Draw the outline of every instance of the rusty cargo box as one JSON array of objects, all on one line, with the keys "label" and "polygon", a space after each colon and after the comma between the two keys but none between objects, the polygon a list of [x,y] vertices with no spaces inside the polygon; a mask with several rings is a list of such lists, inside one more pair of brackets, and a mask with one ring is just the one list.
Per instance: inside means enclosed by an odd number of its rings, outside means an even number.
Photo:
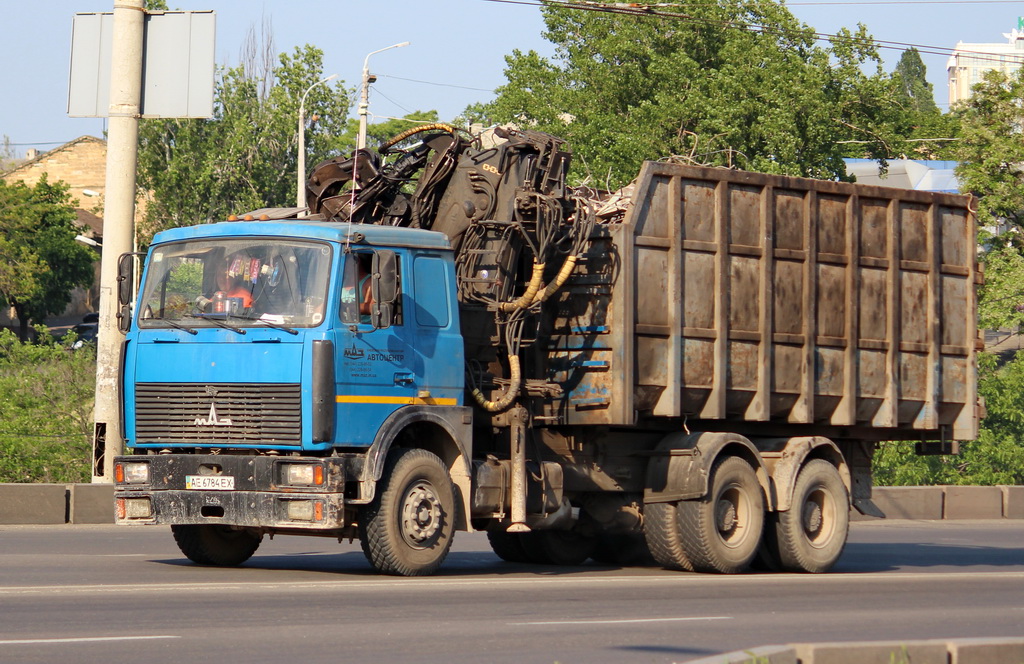
[{"label": "rusty cargo box", "polygon": [[766,433],[800,435],[811,430],[847,439],[973,439],[976,434],[976,262],[974,221],[966,197],[700,167],[646,162],[623,222],[599,225],[585,261],[558,300],[536,367],[565,390],[550,402],[549,422],[631,427],[648,418],[678,418],[691,428],[761,427]]}]

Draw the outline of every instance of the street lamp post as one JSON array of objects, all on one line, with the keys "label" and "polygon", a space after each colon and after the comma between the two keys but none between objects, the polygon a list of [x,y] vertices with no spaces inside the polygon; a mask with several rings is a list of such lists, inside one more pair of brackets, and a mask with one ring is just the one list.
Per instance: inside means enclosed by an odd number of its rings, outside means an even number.
[{"label": "street lamp post", "polygon": [[364,64],[362,72],[362,77],[360,101],[358,109],[359,119],[359,127],[357,143],[357,149],[362,149],[366,147],[367,120],[369,100],[368,99],[368,92],[370,81],[370,74],[368,65],[370,56],[390,49],[408,46],[411,42],[406,41],[383,48],[369,53],[364,60]]},{"label": "street lamp post", "polygon": [[298,118],[298,150],[296,207],[302,208],[306,208],[305,181],[305,133],[304,128],[305,122],[304,109],[304,105],[306,98],[312,89],[319,85],[324,84],[337,77],[337,74],[332,74],[318,81],[307,88],[301,98],[299,107]]}]

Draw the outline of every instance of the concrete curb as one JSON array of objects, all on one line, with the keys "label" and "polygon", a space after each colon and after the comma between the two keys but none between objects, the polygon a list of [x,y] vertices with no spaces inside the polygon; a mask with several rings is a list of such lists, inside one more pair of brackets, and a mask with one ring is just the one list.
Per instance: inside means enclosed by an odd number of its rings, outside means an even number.
[{"label": "concrete curb", "polygon": [[686,664],[899,664],[907,663],[920,664],[1018,664],[1024,661],[1024,638],[988,639],[926,640],[920,641],[805,643],[776,646],[764,646],[747,650],[720,654],[694,660],[688,660]]},{"label": "concrete curb", "polygon": [[1024,518],[1024,486],[1000,486],[1003,493],[1003,518],[1018,519]]},{"label": "concrete curb", "polygon": [[114,486],[110,484],[75,484],[69,486],[69,523],[80,524],[114,524]]},{"label": "concrete curb", "polygon": [[62,524],[68,521],[68,493],[66,485],[58,484],[0,484],[0,524],[6,525],[23,524]]},{"label": "concrete curb", "polygon": [[[889,519],[929,520],[956,519],[1024,519],[1024,486],[927,486],[923,487],[873,487],[873,501]],[[0,525],[65,524],[114,524],[114,487],[109,484],[0,484]],[[850,520],[859,521],[877,520],[860,514],[853,510]]]}]

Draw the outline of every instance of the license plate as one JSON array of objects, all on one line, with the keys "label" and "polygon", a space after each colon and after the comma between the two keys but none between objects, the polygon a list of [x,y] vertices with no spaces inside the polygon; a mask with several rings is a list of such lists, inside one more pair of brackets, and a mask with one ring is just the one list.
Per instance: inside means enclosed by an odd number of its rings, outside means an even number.
[{"label": "license plate", "polygon": [[212,475],[186,475],[186,489],[193,490],[234,490],[234,476]]}]

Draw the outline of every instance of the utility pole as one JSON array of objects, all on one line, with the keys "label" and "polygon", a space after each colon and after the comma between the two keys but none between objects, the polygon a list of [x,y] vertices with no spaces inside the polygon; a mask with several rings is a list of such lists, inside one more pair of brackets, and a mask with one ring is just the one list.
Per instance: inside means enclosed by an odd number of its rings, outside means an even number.
[{"label": "utility pole", "polygon": [[305,191],[305,133],[304,128],[305,122],[304,105],[306,98],[312,89],[319,85],[324,84],[336,78],[337,74],[333,74],[324,78],[309,86],[301,97],[298,114],[297,190],[296,195],[296,207],[303,208],[307,207]]},{"label": "utility pole", "polygon": [[367,125],[369,85],[376,79],[371,77],[368,65],[370,56],[390,49],[408,46],[411,42],[406,41],[401,43],[396,44],[371,52],[365,57],[362,75],[360,101],[358,108],[359,121],[359,125],[357,141],[357,149],[362,149],[366,147]]},{"label": "utility pole", "polygon": [[113,457],[123,451],[119,404],[121,391],[118,378],[122,338],[117,325],[117,270],[119,256],[133,250],[138,134],[142,83],[145,13],[144,0],[114,0],[108,133],[107,150],[103,242],[101,266],[96,386],[93,447],[93,482],[111,483]]}]

